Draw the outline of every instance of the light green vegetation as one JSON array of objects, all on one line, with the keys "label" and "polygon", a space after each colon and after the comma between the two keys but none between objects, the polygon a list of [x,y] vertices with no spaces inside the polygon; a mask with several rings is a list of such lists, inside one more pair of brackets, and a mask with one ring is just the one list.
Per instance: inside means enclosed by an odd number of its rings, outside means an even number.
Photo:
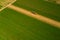
[{"label": "light green vegetation", "polygon": [[16,1],[14,0],[0,0],[0,11],[7,7],[9,5],[13,3],[14,2]]}]

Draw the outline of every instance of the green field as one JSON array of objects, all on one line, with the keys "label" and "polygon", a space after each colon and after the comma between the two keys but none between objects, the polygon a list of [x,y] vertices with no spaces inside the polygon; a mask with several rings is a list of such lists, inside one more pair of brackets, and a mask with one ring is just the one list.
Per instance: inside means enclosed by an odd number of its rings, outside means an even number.
[{"label": "green field", "polygon": [[[50,25],[43,22],[42,22],[30,17],[17,12],[8,8],[4,9],[4,10],[0,12],[0,40],[60,40],[60,29],[54,27]],[[34,11],[44,16],[51,18],[60,22],[60,5],[59,5],[52,3],[47,2],[39,0],[18,0],[13,4],[16,6],[24,8],[31,11]]]}]

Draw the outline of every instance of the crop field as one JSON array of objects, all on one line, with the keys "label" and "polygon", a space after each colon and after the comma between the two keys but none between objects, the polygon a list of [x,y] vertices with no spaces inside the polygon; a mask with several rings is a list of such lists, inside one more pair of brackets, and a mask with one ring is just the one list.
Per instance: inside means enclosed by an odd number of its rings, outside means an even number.
[{"label": "crop field", "polygon": [[[33,18],[20,13],[8,8],[5,9],[0,12],[0,40],[60,40],[60,28],[55,27],[41,21],[37,20]],[[13,5],[23,8],[30,11],[37,12],[39,14],[47,17],[60,22],[60,5],[56,4],[57,3],[52,3],[41,0],[17,0]]]}]

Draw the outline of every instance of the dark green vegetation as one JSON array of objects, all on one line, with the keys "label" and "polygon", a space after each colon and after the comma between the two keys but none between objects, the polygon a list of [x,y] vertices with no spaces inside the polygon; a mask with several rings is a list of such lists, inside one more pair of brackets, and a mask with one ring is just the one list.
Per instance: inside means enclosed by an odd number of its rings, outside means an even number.
[{"label": "dark green vegetation", "polygon": [[40,14],[48,17],[54,19],[58,21],[60,21],[59,17],[60,19],[60,5],[56,4],[57,3],[52,3],[41,0],[17,0],[17,2],[13,3],[17,6],[22,7],[32,11],[35,11]]},{"label": "dark green vegetation", "polygon": [[[14,11],[10,9],[7,8],[5,9],[4,10],[0,12],[0,40],[60,40],[60,29],[56,28],[52,26],[42,22],[35,19],[27,16]],[[59,13],[60,15],[59,9],[60,11],[59,7],[60,9],[59,5],[51,3],[48,4],[47,2],[36,0],[38,1],[34,0],[16,0],[18,1],[13,4],[16,5],[16,6],[24,8],[31,11],[34,11],[42,15],[46,16],[50,18],[52,18],[58,21],[60,21],[60,20],[59,17],[60,19]],[[40,12],[41,10],[41,14]],[[45,14],[44,15],[44,13],[45,13]]]}]

